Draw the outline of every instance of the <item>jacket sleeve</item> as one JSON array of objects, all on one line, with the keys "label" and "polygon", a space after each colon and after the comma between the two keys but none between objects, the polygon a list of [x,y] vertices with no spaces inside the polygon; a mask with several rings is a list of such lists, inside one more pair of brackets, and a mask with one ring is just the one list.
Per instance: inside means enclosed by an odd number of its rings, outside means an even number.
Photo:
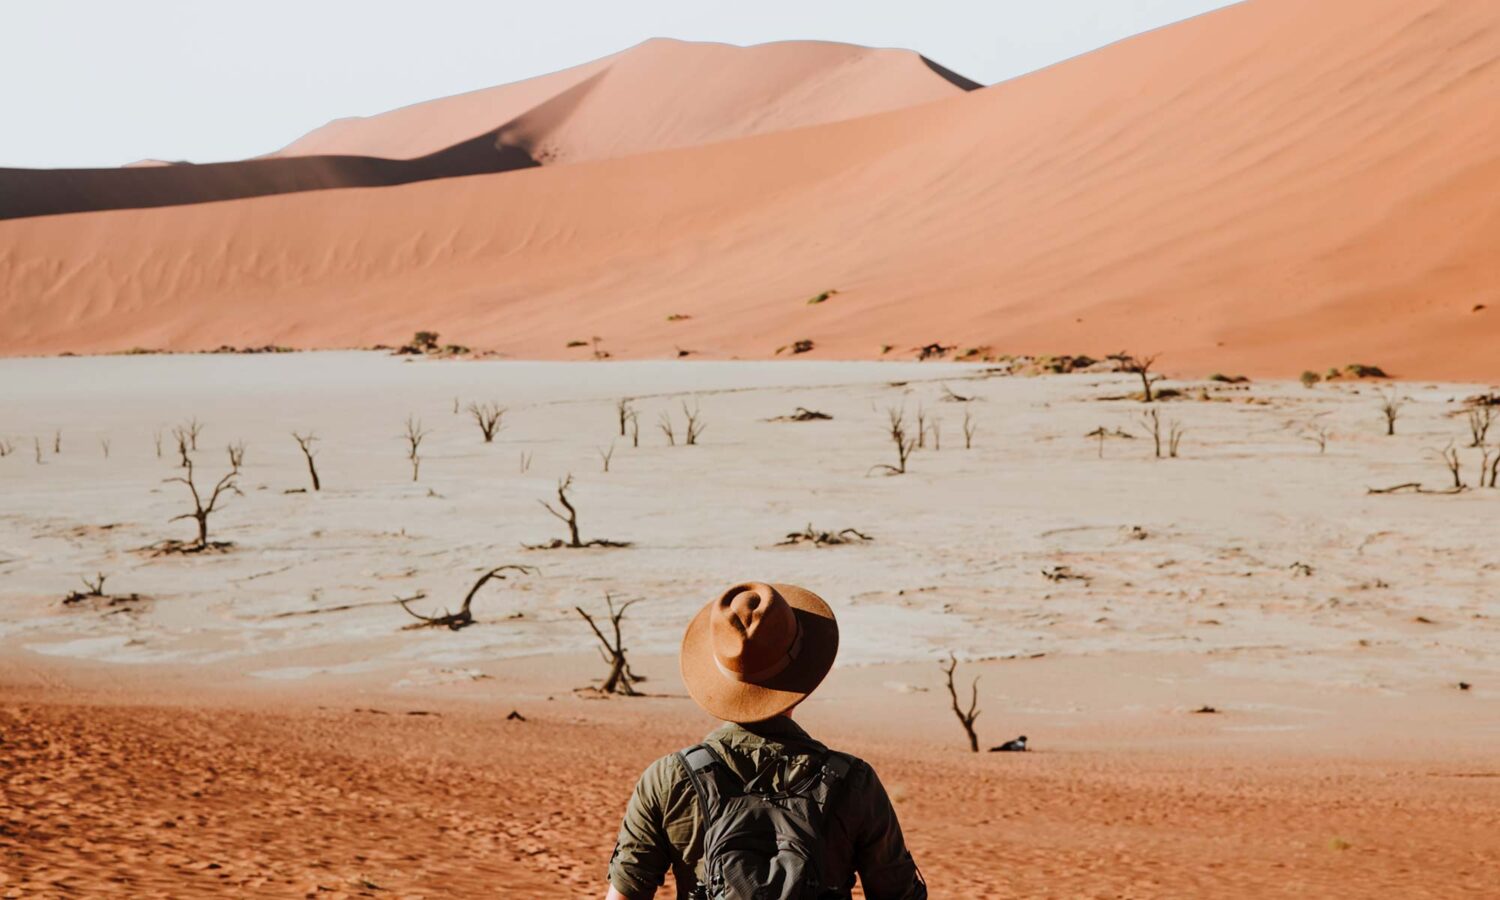
[{"label": "jacket sleeve", "polygon": [[608,870],[608,880],[617,891],[628,897],[651,897],[662,884],[671,865],[671,857],[664,819],[664,803],[671,784],[670,771],[671,757],[657,761],[647,768],[638,781],[626,808]]},{"label": "jacket sleeve", "polygon": [[866,778],[857,793],[861,800],[858,821],[862,822],[855,835],[854,865],[867,900],[926,900],[928,895],[925,883],[906,845],[896,813],[886,790],[873,769],[865,765]]}]

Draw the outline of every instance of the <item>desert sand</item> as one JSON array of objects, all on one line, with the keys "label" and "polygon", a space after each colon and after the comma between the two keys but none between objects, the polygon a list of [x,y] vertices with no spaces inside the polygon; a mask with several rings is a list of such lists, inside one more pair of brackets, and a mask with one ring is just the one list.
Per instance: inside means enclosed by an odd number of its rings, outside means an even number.
[{"label": "desert sand", "polygon": [[[589,68],[337,126],[283,152],[423,153],[434,146],[386,141],[410,122],[459,122],[466,131],[435,129],[439,144],[504,126],[549,165],[386,187],[312,191],[196,205],[45,216],[0,221],[0,352],[18,354],[281,344],[302,348],[358,347],[392,342],[425,327],[465,345],[523,358],[576,358],[569,343],[598,337],[615,358],[765,358],[805,340],[814,358],[911,358],[915,348],[935,343],[975,358],[1015,353],[1159,352],[1178,375],[1223,371],[1287,377],[1355,362],[1410,378],[1493,378],[1500,237],[1493,199],[1500,166],[1500,26],[1495,5],[1448,0],[1250,0],[985,89],[966,91],[912,55],[856,54],[846,73],[835,45],[778,45],[744,52],[653,42]],[[685,83],[707,113],[679,122],[660,111],[687,99]],[[701,76],[721,59],[745,60],[731,83]],[[805,98],[794,88],[807,73],[829,92]],[[121,170],[166,178],[174,168]]]},{"label": "desert sand", "polygon": [[[356,353],[4,359],[0,472],[0,896],[602,896],[605,864],[625,796],[642,766],[713,726],[685,697],[672,654],[688,615],[730,582],[755,577],[809,585],[833,602],[844,633],[839,665],[799,716],[816,735],[873,761],[889,784],[934,897],[1486,896],[1500,862],[1498,489],[1477,486],[1481,451],[1468,447],[1464,399],[1494,387],[1453,383],[1166,382],[1186,397],[1152,405],[1184,430],[1178,458],[1155,459],[1130,377],[1106,372],[1027,378],[976,365],[812,362],[466,362]],[[210,520],[222,552],[155,556],[144,547],[190,537],[170,429],[195,417],[202,425],[193,473],[202,487],[228,472],[227,444],[244,442],[240,488]],[[606,594],[633,600],[623,632],[646,697],[598,699],[587,689],[606,673],[574,605],[599,612]],[[1033,754],[971,754],[948,706],[938,661],[953,652],[962,684],[977,675],[983,747],[1026,733]],[[465,630],[416,629],[395,598],[426,614],[454,608],[481,571],[508,562],[539,570],[484,589]],[[583,537],[631,542],[624,548],[524,550],[566,533],[540,505],[570,473]],[[891,407],[934,427],[901,476],[870,470],[896,458],[885,432]],[[859,529],[872,539],[838,546],[779,545],[809,524],[818,530]],[[463,409],[470,402],[506,405],[502,431],[488,445]],[[314,493],[291,431],[315,430],[322,489]],[[1453,442],[1469,491],[1440,494],[1452,478],[1430,452]],[[409,415],[427,430],[417,482],[401,437]],[[618,433],[616,402],[628,396],[640,417],[640,447]],[[1384,435],[1380,391],[1405,398],[1394,437]],[[682,445],[684,404],[707,424],[696,446]],[[106,596],[62,601],[101,572]],[[832,420],[771,421],[800,407],[826,412]],[[1410,481],[1432,493],[1367,494]],[[670,415],[678,445],[655,426]]]},{"label": "desert sand", "polygon": [[151,160],[112,169],[0,169],[0,219],[104,210],[171,206],[336,188],[389,186],[618,156],[721,140],[860,116],[928,101],[979,86],[913,53],[829,43],[789,42],[744,48],[657,39],[595,62],[526,81],[419,104],[368,118],[338,120],[265,157],[235,162],[167,165]]}]

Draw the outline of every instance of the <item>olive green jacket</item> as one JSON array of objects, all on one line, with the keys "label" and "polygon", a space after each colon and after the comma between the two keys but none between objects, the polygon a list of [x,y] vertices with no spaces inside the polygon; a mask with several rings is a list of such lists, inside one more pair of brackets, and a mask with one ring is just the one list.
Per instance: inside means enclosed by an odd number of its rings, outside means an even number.
[{"label": "olive green jacket", "polygon": [[[703,854],[704,823],[688,774],[675,753],[654,761],[641,776],[627,807],[609,868],[610,884],[631,899],[652,897],[671,869],[679,898],[688,898],[696,885]],[[904,840],[893,806],[880,780],[870,766],[858,759],[831,799],[826,821],[823,872],[829,883],[852,888],[857,873],[867,900],[924,900],[928,894]],[[704,741],[745,783],[771,768],[768,776],[774,791],[801,779],[827,749],[785,716],[747,725],[723,724]]]}]

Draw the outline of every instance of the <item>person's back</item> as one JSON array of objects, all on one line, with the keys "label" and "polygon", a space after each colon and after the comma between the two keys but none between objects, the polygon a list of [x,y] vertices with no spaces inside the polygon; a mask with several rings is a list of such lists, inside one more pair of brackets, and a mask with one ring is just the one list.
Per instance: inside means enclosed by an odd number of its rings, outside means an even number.
[{"label": "person's back", "polygon": [[927,890],[906,846],[891,801],[871,766],[852,756],[828,750],[791,720],[790,713],[826,675],[837,649],[837,627],[830,610],[817,595],[792,586],[754,583],[734,587],[696,616],[683,641],[682,676],[696,702],[727,722],[696,746],[659,758],[643,772],[628,805],[609,867],[610,900],[648,900],[672,871],[679,898],[794,900],[849,897],[857,876],[868,900],[924,900]]}]

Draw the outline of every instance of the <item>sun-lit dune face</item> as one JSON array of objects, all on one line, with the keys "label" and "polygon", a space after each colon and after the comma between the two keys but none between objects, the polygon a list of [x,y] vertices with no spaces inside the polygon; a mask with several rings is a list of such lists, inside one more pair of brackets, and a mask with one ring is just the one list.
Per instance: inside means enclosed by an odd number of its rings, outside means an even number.
[{"label": "sun-lit dune face", "polygon": [[583,161],[685,146],[852,118],[949,97],[973,85],[955,84],[928,66],[918,54],[902,50],[881,50],[836,43],[796,41],[746,47],[656,39],[603,59],[525,81],[418,104],[370,117],[337,120],[303,137],[272,155],[287,156],[332,154],[411,158],[432,153],[479,134],[501,129],[513,139],[543,148],[545,161]]},{"label": "sun-lit dune face", "polygon": [[496,128],[608,67],[615,57],[610,57],[518,82],[419,103],[372,116],[337,119],[301,137],[270,155],[277,157],[325,155],[365,155],[396,159],[409,159],[429,154]]},{"label": "sun-lit dune face", "polygon": [[502,172],[538,165],[595,160],[730,139],[788,128],[842,120],[946,97],[978,86],[907,50],[876,50],[835,43],[792,42],[750,47],[652,40],[611,57],[525,81],[409,106],[371,117],[336,120],[275,153],[249,160],[181,166],[150,159],[117,168],[60,170],[0,168],[0,219],[203,203],[335,188],[386,187],[436,179]]},{"label": "sun-lit dune face", "polygon": [[[736,121],[717,106],[672,121],[632,84],[651,82],[666,63],[720,50],[656,42],[633,49],[511,122],[507,135],[560,165],[393,187],[313,192],[190,207],[60,216],[0,223],[0,309],[9,323],[0,350],[16,353],[275,343],[327,348],[390,341],[429,327],[467,345],[528,357],[568,356],[567,342],[596,335],[615,357],[766,356],[805,340],[814,356],[871,358],[934,342],[996,353],[1155,351],[1172,370],[1290,374],[1360,361],[1408,377],[1493,378],[1500,319],[1500,217],[1494,204],[1500,172],[1500,7],[1449,0],[1253,1],[1102,49],[1013,82],[965,93],[914,57],[823,45],[779,45],[725,53],[792,59],[762,69],[792,69],[798,46],[848,56],[848,67],[814,66],[779,83],[827,97],[872,79],[912,66],[948,98],[805,128],[775,103],[759,109],[772,131],[729,140]],[[647,153],[636,148],[690,134],[703,143]],[[833,288],[831,300],[810,306],[808,298]]]}]

